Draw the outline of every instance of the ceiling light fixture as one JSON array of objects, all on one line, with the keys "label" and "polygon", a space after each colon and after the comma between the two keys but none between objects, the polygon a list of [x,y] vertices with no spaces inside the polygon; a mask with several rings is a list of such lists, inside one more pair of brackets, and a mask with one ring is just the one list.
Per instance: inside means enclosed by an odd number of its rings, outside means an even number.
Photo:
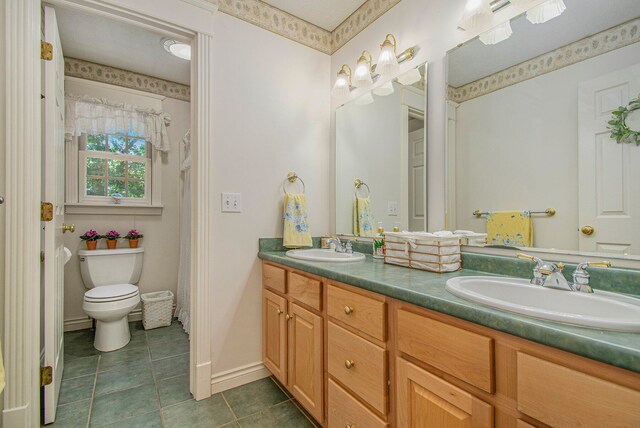
[{"label": "ceiling light fixture", "polygon": [[387,34],[386,38],[380,46],[381,50],[378,58],[378,62],[376,68],[376,72],[382,76],[391,76],[398,72],[399,68],[398,59],[396,55],[396,46],[397,44],[395,36],[391,34]]},{"label": "ceiling light fixture", "polygon": [[501,42],[509,38],[513,33],[509,20],[483,33],[479,37],[480,41],[486,45],[493,45]]},{"label": "ceiling light fixture", "polygon": [[527,20],[533,24],[541,24],[559,16],[566,10],[566,6],[562,0],[548,0],[543,3],[535,6],[526,12]]},{"label": "ceiling light fixture", "polygon": [[352,73],[351,68],[347,64],[343,64],[343,65],[337,75],[337,77],[332,91],[332,95],[337,98],[345,98],[349,96],[350,92],[351,79]]},{"label": "ceiling light fixture", "polygon": [[361,55],[357,62],[354,74],[353,85],[358,88],[363,88],[371,86],[373,84],[372,73],[372,57],[370,53],[364,50]]},{"label": "ceiling light fixture", "polygon": [[422,79],[422,75],[417,68],[414,68],[401,75],[397,79],[398,83],[403,85],[408,86],[412,85],[418,82]]},{"label": "ceiling light fixture", "polygon": [[162,44],[165,50],[175,56],[182,59],[187,60],[191,60],[191,46],[186,43],[171,39],[163,39]]},{"label": "ceiling light fixture", "polygon": [[493,15],[489,1],[490,0],[468,0],[466,4],[458,25],[461,28],[465,30],[469,30],[487,25],[491,22]]}]

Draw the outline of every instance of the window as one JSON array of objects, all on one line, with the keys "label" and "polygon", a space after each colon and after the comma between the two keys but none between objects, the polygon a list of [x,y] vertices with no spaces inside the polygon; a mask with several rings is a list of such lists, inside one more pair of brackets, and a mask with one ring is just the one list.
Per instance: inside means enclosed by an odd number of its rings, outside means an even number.
[{"label": "window", "polygon": [[117,133],[119,134],[82,134],[79,143],[79,157],[78,161],[79,179],[79,203],[113,203],[115,198],[120,200],[122,204],[141,205],[149,205],[151,201],[151,147],[142,136],[132,134]]}]

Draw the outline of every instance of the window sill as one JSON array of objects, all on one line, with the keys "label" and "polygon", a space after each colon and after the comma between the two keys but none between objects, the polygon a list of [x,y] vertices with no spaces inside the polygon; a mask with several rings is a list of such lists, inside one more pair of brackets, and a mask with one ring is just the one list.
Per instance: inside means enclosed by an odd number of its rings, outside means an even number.
[{"label": "window sill", "polygon": [[114,204],[105,204],[67,203],[65,206],[65,214],[94,215],[153,215],[157,216],[162,215],[163,207],[162,205],[128,205],[122,204],[118,205]]}]

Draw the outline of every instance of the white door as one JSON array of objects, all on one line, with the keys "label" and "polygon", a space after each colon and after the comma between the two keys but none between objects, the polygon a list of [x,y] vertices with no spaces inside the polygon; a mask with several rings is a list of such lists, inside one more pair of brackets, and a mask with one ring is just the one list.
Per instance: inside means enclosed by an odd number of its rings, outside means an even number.
[{"label": "white door", "polygon": [[44,346],[45,366],[51,366],[53,370],[52,384],[44,387],[44,423],[54,422],[64,365],[63,338],[64,280],[64,262],[65,258],[63,242],[64,201],[64,63],[54,8],[44,6],[45,40],[53,45],[53,61],[44,61],[44,98],[43,165],[45,170],[43,174],[43,200],[53,204],[53,221],[43,222],[44,232],[43,250],[44,254],[43,302],[44,310]]},{"label": "white door", "polygon": [[409,193],[409,231],[426,231],[425,216],[426,205],[425,202],[425,158],[424,127],[417,130],[410,132],[408,138],[408,155],[409,164],[408,168],[409,178],[409,183],[408,187]]},{"label": "white door", "polygon": [[[578,229],[580,251],[600,252],[618,254],[640,254],[640,148],[634,144],[620,144],[611,139],[607,124],[612,116],[611,112],[620,106],[626,106],[630,100],[637,97],[640,92],[640,64],[580,84],[578,101],[579,115],[579,222]],[[592,226],[593,234],[586,234],[586,226]]]}]

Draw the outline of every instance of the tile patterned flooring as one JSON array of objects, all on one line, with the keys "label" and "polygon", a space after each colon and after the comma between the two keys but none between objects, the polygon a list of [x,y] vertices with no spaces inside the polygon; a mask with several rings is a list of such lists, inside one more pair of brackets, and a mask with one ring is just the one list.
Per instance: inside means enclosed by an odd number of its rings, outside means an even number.
[{"label": "tile patterned flooring", "polygon": [[270,377],[220,393],[199,402],[193,400],[189,391],[189,341],[180,324],[175,321],[171,326],[145,331],[141,322],[130,323],[132,338],[127,346],[117,351],[102,354],[93,348],[93,330],[84,330],[65,333],[65,363],[56,422],[48,427],[58,428],[97,427],[154,428],[223,427],[229,428],[278,427],[304,428],[318,426],[301,408],[298,403]]}]

